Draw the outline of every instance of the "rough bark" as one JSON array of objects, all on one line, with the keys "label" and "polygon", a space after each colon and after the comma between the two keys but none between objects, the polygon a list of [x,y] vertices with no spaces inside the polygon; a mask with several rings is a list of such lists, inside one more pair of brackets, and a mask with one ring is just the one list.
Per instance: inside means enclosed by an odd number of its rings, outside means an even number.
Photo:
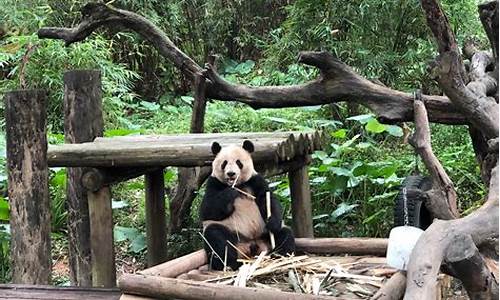
[{"label": "rough bark", "polygon": [[486,96],[483,91],[489,90],[484,84],[491,84],[491,79],[485,83],[481,83],[476,80],[474,85],[465,85],[465,79],[464,68],[460,54],[453,34],[451,30],[444,12],[436,0],[422,0],[421,2],[427,18],[427,22],[436,39],[440,53],[433,67],[433,72],[440,86],[453,104],[460,110],[470,123],[480,130],[484,134],[487,139],[498,137],[499,123],[499,118],[498,105],[494,98]]},{"label": "rough bark", "polygon": [[20,90],[6,93],[5,100],[6,140],[8,179],[8,193],[10,208],[11,241],[12,283],[33,284],[48,284],[50,280],[51,266],[50,235],[51,230],[50,213],[50,205],[48,191],[48,181],[46,123],[46,96],[43,90]]},{"label": "rough bark", "polygon": [[[466,217],[459,219],[446,221],[436,220],[423,234],[417,243],[411,255],[408,267],[407,277],[407,288],[404,300],[415,299],[431,299],[436,292],[437,277],[442,263],[446,259],[450,249],[456,252],[466,252],[465,248],[460,246],[458,240],[465,236],[470,237],[475,245],[478,245],[490,238],[494,238],[498,236],[498,165],[493,171],[488,198],[485,204],[479,209]],[[495,292],[498,293],[498,284],[494,281],[485,282],[483,283],[484,293],[490,295],[491,299],[495,299]],[[468,269],[460,269],[463,273],[454,275],[460,278],[471,278],[477,275],[470,273]]]},{"label": "rough bark", "polygon": [[[99,70],[77,70],[64,73],[63,80],[65,85],[64,100],[64,127],[66,143],[76,143],[91,142],[98,136],[103,136],[103,125],[101,97],[101,75]],[[81,168],[67,168],[67,175],[66,205],[68,213],[67,224],[68,228],[70,272],[71,284],[77,286],[92,286],[91,269],[90,238],[90,228],[87,195],[87,190],[82,184],[82,178],[85,170]]]},{"label": "rough bark", "polygon": [[453,246],[447,249],[445,264],[447,272],[448,273],[461,280],[471,299],[498,299],[498,284],[495,278],[488,268],[482,256],[469,235],[464,235],[462,236],[457,236]]},{"label": "rough bark", "polygon": [[[375,84],[357,74],[349,67],[326,52],[302,52],[299,56],[299,62],[316,67],[321,71],[322,75],[317,79],[301,85],[283,86],[252,87],[232,84],[220,78],[209,63],[205,74],[210,80],[206,85],[207,97],[222,100],[235,100],[246,103],[254,108],[273,107],[272,108],[317,105],[343,101],[360,103],[373,110],[383,122],[411,121],[413,117],[412,95]],[[119,25],[137,32],[152,44],[160,53],[174,64],[188,78],[193,81],[196,74],[204,70],[173,44],[169,38],[151,22],[141,16],[131,12],[114,8],[110,5],[91,3],[82,8],[82,19],[79,25],[73,28],[41,28],[38,33],[40,38],[51,38],[64,40],[67,45],[84,39],[101,26],[113,27]],[[430,121],[449,124],[464,124],[468,122],[455,108],[446,97],[438,96],[424,96],[424,100],[428,103]]]},{"label": "rough bark", "polygon": [[430,129],[426,110],[424,104],[421,99],[420,91],[416,91],[414,104],[415,120],[415,132],[409,141],[421,158],[430,174],[433,187],[431,191],[427,193],[426,206],[431,212],[434,217],[447,220],[459,217],[457,206],[457,195],[453,183],[438,159],[432,151]]}]

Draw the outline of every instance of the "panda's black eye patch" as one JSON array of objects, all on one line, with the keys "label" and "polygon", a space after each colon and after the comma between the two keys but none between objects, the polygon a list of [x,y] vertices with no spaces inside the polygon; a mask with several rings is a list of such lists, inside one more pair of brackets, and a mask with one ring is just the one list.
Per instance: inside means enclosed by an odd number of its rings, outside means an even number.
[{"label": "panda's black eye patch", "polygon": [[227,164],[228,163],[226,159],[222,164],[221,167],[223,171],[227,165]]},{"label": "panda's black eye patch", "polygon": [[236,163],[241,170],[243,167],[243,165],[240,160],[237,160]]}]

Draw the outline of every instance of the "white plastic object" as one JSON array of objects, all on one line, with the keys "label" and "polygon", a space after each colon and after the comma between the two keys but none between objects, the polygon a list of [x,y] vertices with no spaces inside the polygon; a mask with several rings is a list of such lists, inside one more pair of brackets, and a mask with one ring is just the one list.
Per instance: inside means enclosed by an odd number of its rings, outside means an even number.
[{"label": "white plastic object", "polygon": [[423,230],[419,228],[411,226],[400,226],[393,228],[390,232],[386,260],[387,258],[387,264],[390,266],[400,270],[406,270],[411,253],[416,243],[420,237],[423,232]]}]

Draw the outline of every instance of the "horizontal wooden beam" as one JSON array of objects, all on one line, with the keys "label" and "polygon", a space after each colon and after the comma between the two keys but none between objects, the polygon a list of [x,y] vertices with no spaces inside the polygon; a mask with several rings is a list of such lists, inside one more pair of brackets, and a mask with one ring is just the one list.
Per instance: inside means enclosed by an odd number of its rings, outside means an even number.
[{"label": "horizontal wooden beam", "polygon": [[319,238],[315,239],[307,238],[295,238],[297,251],[307,252],[321,254],[340,254],[363,255],[370,255],[385,256],[387,249],[388,239],[382,238]]},{"label": "horizontal wooden beam", "polygon": [[227,134],[196,134],[182,135],[138,136],[107,138],[99,138],[90,143],[55,145],[50,146],[47,154],[49,167],[92,167],[96,168],[125,167],[164,167],[169,166],[190,167],[210,165],[214,157],[211,151],[212,142],[217,141],[223,145],[236,144],[242,144],[245,139],[253,140],[255,147],[255,151],[252,156],[256,165],[260,162],[275,163],[291,160],[295,157],[309,154],[322,147],[326,139],[325,133],[319,132],[314,132],[296,133],[253,133]]},{"label": "horizontal wooden beam", "polygon": [[128,293],[163,299],[166,298],[182,299],[233,300],[236,298],[242,300],[266,299],[283,300],[324,300],[339,299],[331,296],[326,296],[294,293],[277,291],[269,289],[263,289],[243,287],[237,287],[212,283],[199,282],[139,274],[124,274],[119,281],[119,286],[123,292]]}]

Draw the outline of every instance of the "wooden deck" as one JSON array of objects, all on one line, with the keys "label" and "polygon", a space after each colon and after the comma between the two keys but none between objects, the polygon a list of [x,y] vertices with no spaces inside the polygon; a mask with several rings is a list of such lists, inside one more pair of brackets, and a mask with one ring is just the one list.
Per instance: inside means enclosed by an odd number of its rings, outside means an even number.
[{"label": "wooden deck", "polygon": [[69,287],[41,286],[43,285],[24,285],[4,284],[0,284],[0,300],[9,299],[9,300],[16,299],[22,300],[35,299],[58,300],[79,300],[83,299],[96,300],[118,300],[121,295],[120,289],[89,288]]}]

